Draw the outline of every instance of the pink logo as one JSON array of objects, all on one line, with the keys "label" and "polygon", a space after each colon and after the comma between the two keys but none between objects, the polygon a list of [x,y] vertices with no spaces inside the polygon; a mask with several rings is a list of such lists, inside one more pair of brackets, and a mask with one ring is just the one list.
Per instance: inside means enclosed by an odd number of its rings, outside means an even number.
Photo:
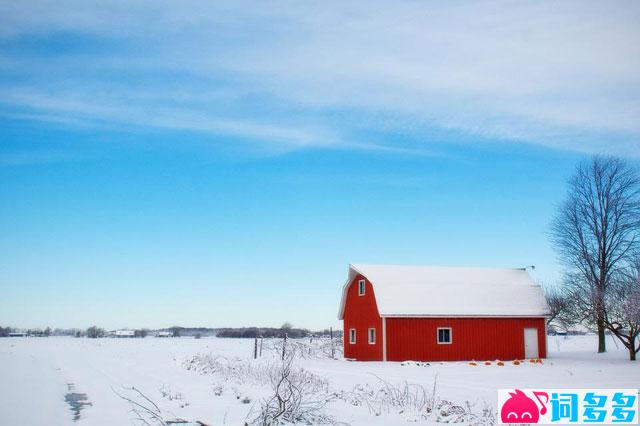
[{"label": "pink logo", "polygon": [[[541,407],[540,409],[534,400],[525,395],[521,390],[516,389],[515,393],[509,392],[510,397],[503,405],[501,411],[501,417],[502,423],[537,423],[541,414],[544,415],[547,411],[546,404],[549,398],[547,393],[534,391],[533,393]],[[545,397],[544,404],[539,397]]]}]

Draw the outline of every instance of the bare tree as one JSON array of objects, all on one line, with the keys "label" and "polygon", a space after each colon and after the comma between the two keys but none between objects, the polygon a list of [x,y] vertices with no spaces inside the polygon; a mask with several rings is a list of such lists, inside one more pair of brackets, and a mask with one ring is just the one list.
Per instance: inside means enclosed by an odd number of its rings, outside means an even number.
[{"label": "bare tree", "polygon": [[135,387],[130,387],[128,388],[123,386],[123,390],[126,392],[131,393],[131,395],[124,394],[117,391],[112,387],[112,390],[117,396],[131,404],[131,413],[136,416],[131,421],[135,421],[142,425],[151,426],[167,426],[167,422],[163,418],[162,412],[156,403]]},{"label": "bare tree", "polygon": [[86,333],[87,337],[92,338],[96,338],[103,337],[105,333],[103,329],[96,326],[90,326],[86,331]]},{"label": "bare tree", "polygon": [[581,163],[569,183],[567,198],[560,207],[552,225],[552,240],[561,259],[568,268],[571,283],[578,283],[588,289],[588,303],[584,304],[593,310],[592,315],[586,315],[594,318],[599,338],[598,352],[606,352],[605,333],[605,318],[606,314],[605,297],[613,273],[629,260],[638,246],[640,219],[640,180],[636,172],[624,161],[616,158],[596,156],[589,161]]},{"label": "bare tree", "polygon": [[547,324],[567,331],[571,326],[575,325],[578,321],[571,295],[562,288],[544,286],[544,292],[547,303],[550,309],[550,315],[547,320]]},{"label": "bare tree", "polygon": [[605,327],[618,338],[628,350],[631,362],[636,360],[636,355],[640,350],[640,258],[631,269],[616,275],[607,294],[605,320]]},{"label": "bare tree", "polygon": [[138,329],[134,331],[134,336],[136,337],[145,338],[148,334],[148,330],[146,329]]},{"label": "bare tree", "polygon": [[[295,351],[290,351],[279,365],[271,366],[267,372],[269,383],[271,387],[271,395],[263,401],[256,416],[247,423],[254,425],[269,426],[281,424],[336,424],[335,419],[325,413],[326,405],[336,398],[337,394],[330,392],[327,381],[301,368],[295,368],[294,363],[296,356]],[[250,417],[256,414],[252,411],[247,415]]]},{"label": "bare tree", "polygon": [[[166,419],[167,413],[162,411],[160,407],[149,397],[136,387],[128,387],[122,386],[122,390],[117,390],[112,387],[112,391],[120,398],[130,404],[132,417],[130,418],[131,424],[135,424],[147,426],[168,426],[176,424],[184,424],[204,426],[210,426],[202,421],[197,421],[193,422],[180,418]],[[161,388],[160,392],[171,400],[173,397],[167,389]]]}]

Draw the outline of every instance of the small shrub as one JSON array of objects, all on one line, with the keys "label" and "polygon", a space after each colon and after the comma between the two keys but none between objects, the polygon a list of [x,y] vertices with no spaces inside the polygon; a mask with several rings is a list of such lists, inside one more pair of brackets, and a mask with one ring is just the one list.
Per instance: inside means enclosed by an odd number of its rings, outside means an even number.
[{"label": "small shrub", "polygon": [[263,401],[257,414],[254,414],[249,424],[267,426],[292,423],[315,424],[332,424],[336,421],[325,413],[326,405],[336,397],[328,391],[328,383],[323,379],[301,368],[293,368],[294,355],[288,355],[279,365],[271,366],[268,371],[272,395]]},{"label": "small shrub", "polygon": [[422,422],[426,420],[429,424],[434,423],[463,423],[476,426],[489,426],[495,424],[496,414],[491,407],[487,405],[479,412],[475,410],[475,405],[467,402],[462,405],[458,405],[446,400],[440,400],[437,394],[437,377],[433,384],[433,388],[429,391],[419,384],[404,383],[400,385],[395,385],[380,379],[381,385],[378,389],[373,388],[369,385],[358,385],[350,392],[338,394],[339,398],[354,406],[367,406],[371,415],[380,416],[384,414],[393,413],[403,416],[409,422]]},{"label": "small shrub", "polygon": [[423,385],[405,382],[399,386],[378,378],[380,385],[378,388],[373,388],[369,385],[356,385],[351,392],[340,394],[339,398],[344,400],[354,406],[366,406],[371,414],[378,416],[388,413],[393,412],[399,413],[409,417],[409,421],[417,421],[429,418],[437,403],[436,386],[436,380],[434,380],[433,389],[429,393]]},{"label": "small shrub", "polygon": [[319,337],[314,339],[298,338],[300,339],[288,338],[286,344],[282,338],[274,338],[264,339],[263,345],[267,352],[277,356],[281,356],[284,344],[286,353],[292,352],[295,357],[304,358],[341,358],[343,354],[343,344],[342,337],[335,337],[332,339],[328,337]]},{"label": "small shrub", "polygon": [[496,414],[492,407],[487,405],[478,413],[474,410],[475,406],[469,402],[467,400],[464,405],[458,405],[449,401],[441,401],[438,405],[436,412],[436,417],[435,421],[438,423],[463,423],[476,426],[491,426],[495,424]]},{"label": "small shrub", "polygon": [[215,375],[223,381],[239,384],[249,383],[256,384],[264,384],[268,383],[268,376],[265,364],[258,364],[238,358],[228,358],[220,356],[197,354],[183,361],[182,364],[184,368],[202,375]]},{"label": "small shrub", "polygon": [[183,398],[182,394],[179,392],[175,392],[165,385],[163,385],[159,390],[159,391],[163,398],[165,398],[169,400],[182,400]]},{"label": "small shrub", "polygon": [[213,390],[215,396],[220,396],[223,394],[224,388],[223,386],[217,385],[219,386],[215,386]]}]

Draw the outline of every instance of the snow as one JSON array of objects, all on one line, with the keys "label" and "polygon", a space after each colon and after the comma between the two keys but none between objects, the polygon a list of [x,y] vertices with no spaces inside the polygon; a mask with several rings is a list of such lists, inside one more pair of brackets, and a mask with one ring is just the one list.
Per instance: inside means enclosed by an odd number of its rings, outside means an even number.
[{"label": "snow", "polygon": [[488,316],[537,317],[549,315],[549,309],[540,286],[533,281],[526,270],[497,268],[382,265],[369,265],[357,264],[350,265],[349,278],[344,286],[339,318],[342,319],[348,285],[359,274],[364,275],[373,285],[379,314],[383,316]]},{"label": "snow", "polygon": [[[274,360],[265,350],[265,357],[253,361],[253,339],[190,338],[98,339],[52,337],[47,338],[0,338],[0,424],[102,426],[131,424],[130,404],[118,397],[113,390],[126,394],[123,386],[135,386],[172,416],[202,421],[208,424],[243,424],[248,414],[268,393],[268,388],[249,380],[243,383],[222,380],[219,376],[186,369],[184,362],[199,354],[208,354],[241,363],[253,370]],[[524,363],[518,366],[508,363],[502,367],[495,364],[471,366],[466,362],[434,363],[411,363],[354,362],[322,358],[298,359],[297,364],[327,381],[333,392],[350,392],[356,387],[380,387],[381,380],[400,385],[406,382],[420,384],[430,391],[435,381],[438,397],[460,404],[469,401],[481,407],[485,404],[496,408],[498,388],[637,388],[640,383],[640,362],[629,362],[624,347],[609,338],[607,354],[595,354],[596,336],[549,337],[550,357],[541,364]],[[328,413],[341,421],[356,425],[377,425],[407,423],[407,417],[393,412],[375,416],[364,406],[353,406],[339,399],[328,406]],[[84,407],[77,422],[72,422],[73,415],[63,397],[68,391],[68,384],[74,384],[74,392],[84,393],[92,405]]]}]

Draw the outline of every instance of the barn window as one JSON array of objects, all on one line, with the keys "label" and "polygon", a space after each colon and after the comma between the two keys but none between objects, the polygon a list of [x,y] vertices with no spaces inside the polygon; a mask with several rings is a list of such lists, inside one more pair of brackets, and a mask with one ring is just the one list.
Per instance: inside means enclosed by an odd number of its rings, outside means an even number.
[{"label": "barn window", "polygon": [[370,345],[374,345],[376,342],[375,328],[369,328],[368,331],[368,342]]},{"label": "barn window", "polygon": [[351,344],[355,344],[356,342],[356,330],[355,328],[351,328],[349,331],[349,343]]},{"label": "barn window", "polygon": [[358,283],[359,285],[359,293],[357,293],[361,296],[365,295],[365,290],[366,288],[365,281],[363,278],[361,281],[360,279]]},{"label": "barn window", "polygon": [[437,331],[437,339],[438,344],[451,344],[452,342],[452,329],[450,328],[438,328]]}]

